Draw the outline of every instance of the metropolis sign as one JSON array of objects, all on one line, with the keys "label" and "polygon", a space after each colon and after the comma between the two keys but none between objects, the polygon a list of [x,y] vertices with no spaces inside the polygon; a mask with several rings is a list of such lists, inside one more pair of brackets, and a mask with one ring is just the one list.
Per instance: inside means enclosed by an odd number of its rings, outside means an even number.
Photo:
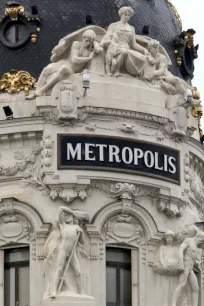
[{"label": "metropolis sign", "polygon": [[72,136],[68,135],[58,135],[58,169],[85,169],[104,170],[124,172],[128,172],[156,177],[171,181],[178,184],[180,181],[179,156],[179,152],[174,149],[145,142],[109,137],[103,137],[76,135]]}]

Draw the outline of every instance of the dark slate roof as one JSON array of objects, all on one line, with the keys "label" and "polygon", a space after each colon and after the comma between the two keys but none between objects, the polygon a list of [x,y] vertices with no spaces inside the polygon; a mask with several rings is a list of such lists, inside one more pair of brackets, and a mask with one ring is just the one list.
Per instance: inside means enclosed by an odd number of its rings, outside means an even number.
[{"label": "dark slate roof", "polygon": [[[0,77],[6,72],[12,69],[28,71],[33,77],[37,78],[44,67],[49,63],[50,53],[52,49],[62,37],[74,31],[87,25],[86,20],[88,15],[92,16],[93,24],[106,28],[111,23],[119,20],[118,9],[123,6],[132,6],[135,11],[130,23],[135,27],[137,34],[142,34],[143,27],[146,25],[150,26],[149,36],[160,41],[169,54],[172,60],[173,66],[171,70],[175,75],[180,76],[173,51],[173,46],[172,42],[175,37],[180,34],[181,30],[174,13],[167,0],[19,0],[18,2],[26,8],[24,10],[31,13],[31,6],[36,6],[42,23],[41,27],[41,31],[38,36],[38,40],[36,44],[29,42],[20,49],[16,50],[12,50],[0,44]],[[0,0],[0,16],[4,16],[6,0]]]}]

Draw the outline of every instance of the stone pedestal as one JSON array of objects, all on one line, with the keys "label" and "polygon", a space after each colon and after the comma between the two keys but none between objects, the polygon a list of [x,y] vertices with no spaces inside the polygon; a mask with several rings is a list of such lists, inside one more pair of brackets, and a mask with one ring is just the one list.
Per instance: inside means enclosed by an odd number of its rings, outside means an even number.
[{"label": "stone pedestal", "polygon": [[43,303],[42,301],[42,306],[95,306],[95,302],[93,297],[85,295],[81,295],[74,293],[65,293],[61,292],[56,298],[44,298]]}]

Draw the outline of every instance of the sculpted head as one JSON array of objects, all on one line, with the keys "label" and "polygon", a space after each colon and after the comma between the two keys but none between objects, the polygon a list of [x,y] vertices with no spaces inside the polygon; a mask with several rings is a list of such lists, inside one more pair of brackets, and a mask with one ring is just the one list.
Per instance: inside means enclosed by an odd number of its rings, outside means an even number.
[{"label": "sculpted head", "polygon": [[174,240],[175,234],[173,231],[170,230],[168,231],[164,234],[164,238],[167,244],[172,244]]},{"label": "sculpted head", "polygon": [[203,232],[200,230],[197,231],[196,239],[196,243],[198,247],[203,248],[204,248],[204,232]]},{"label": "sculpted head", "polygon": [[124,7],[120,8],[118,12],[121,19],[121,21],[125,22],[126,23],[128,22],[133,15],[134,14],[134,10],[130,7]]},{"label": "sculpted head", "polygon": [[156,57],[158,55],[159,51],[160,44],[159,41],[151,39],[148,44],[148,47],[147,48],[150,54],[154,57]]},{"label": "sculpted head", "polygon": [[75,212],[71,210],[69,211],[64,211],[63,214],[64,218],[64,222],[67,224],[73,224],[74,222],[74,220],[76,217],[74,213]]},{"label": "sculpted head", "polygon": [[85,47],[88,48],[92,46],[95,39],[96,39],[96,35],[94,31],[92,30],[86,30],[83,34],[83,39]]}]

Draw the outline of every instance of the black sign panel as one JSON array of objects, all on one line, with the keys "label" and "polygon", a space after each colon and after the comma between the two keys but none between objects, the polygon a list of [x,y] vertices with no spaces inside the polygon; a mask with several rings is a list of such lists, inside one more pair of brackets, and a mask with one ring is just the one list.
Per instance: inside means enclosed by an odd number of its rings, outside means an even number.
[{"label": "black sign panel", "polygon": [[73,168],[118,171],[126,172],[127,171],[137,174],[143,174],[169,180],[175,183],[180,183],[179,152],[171,148],[140,141],[128,140],[118,138],[89,136],[77,135],[73,136],[67,135],[58,135],[58,169],[66,169]]}]

